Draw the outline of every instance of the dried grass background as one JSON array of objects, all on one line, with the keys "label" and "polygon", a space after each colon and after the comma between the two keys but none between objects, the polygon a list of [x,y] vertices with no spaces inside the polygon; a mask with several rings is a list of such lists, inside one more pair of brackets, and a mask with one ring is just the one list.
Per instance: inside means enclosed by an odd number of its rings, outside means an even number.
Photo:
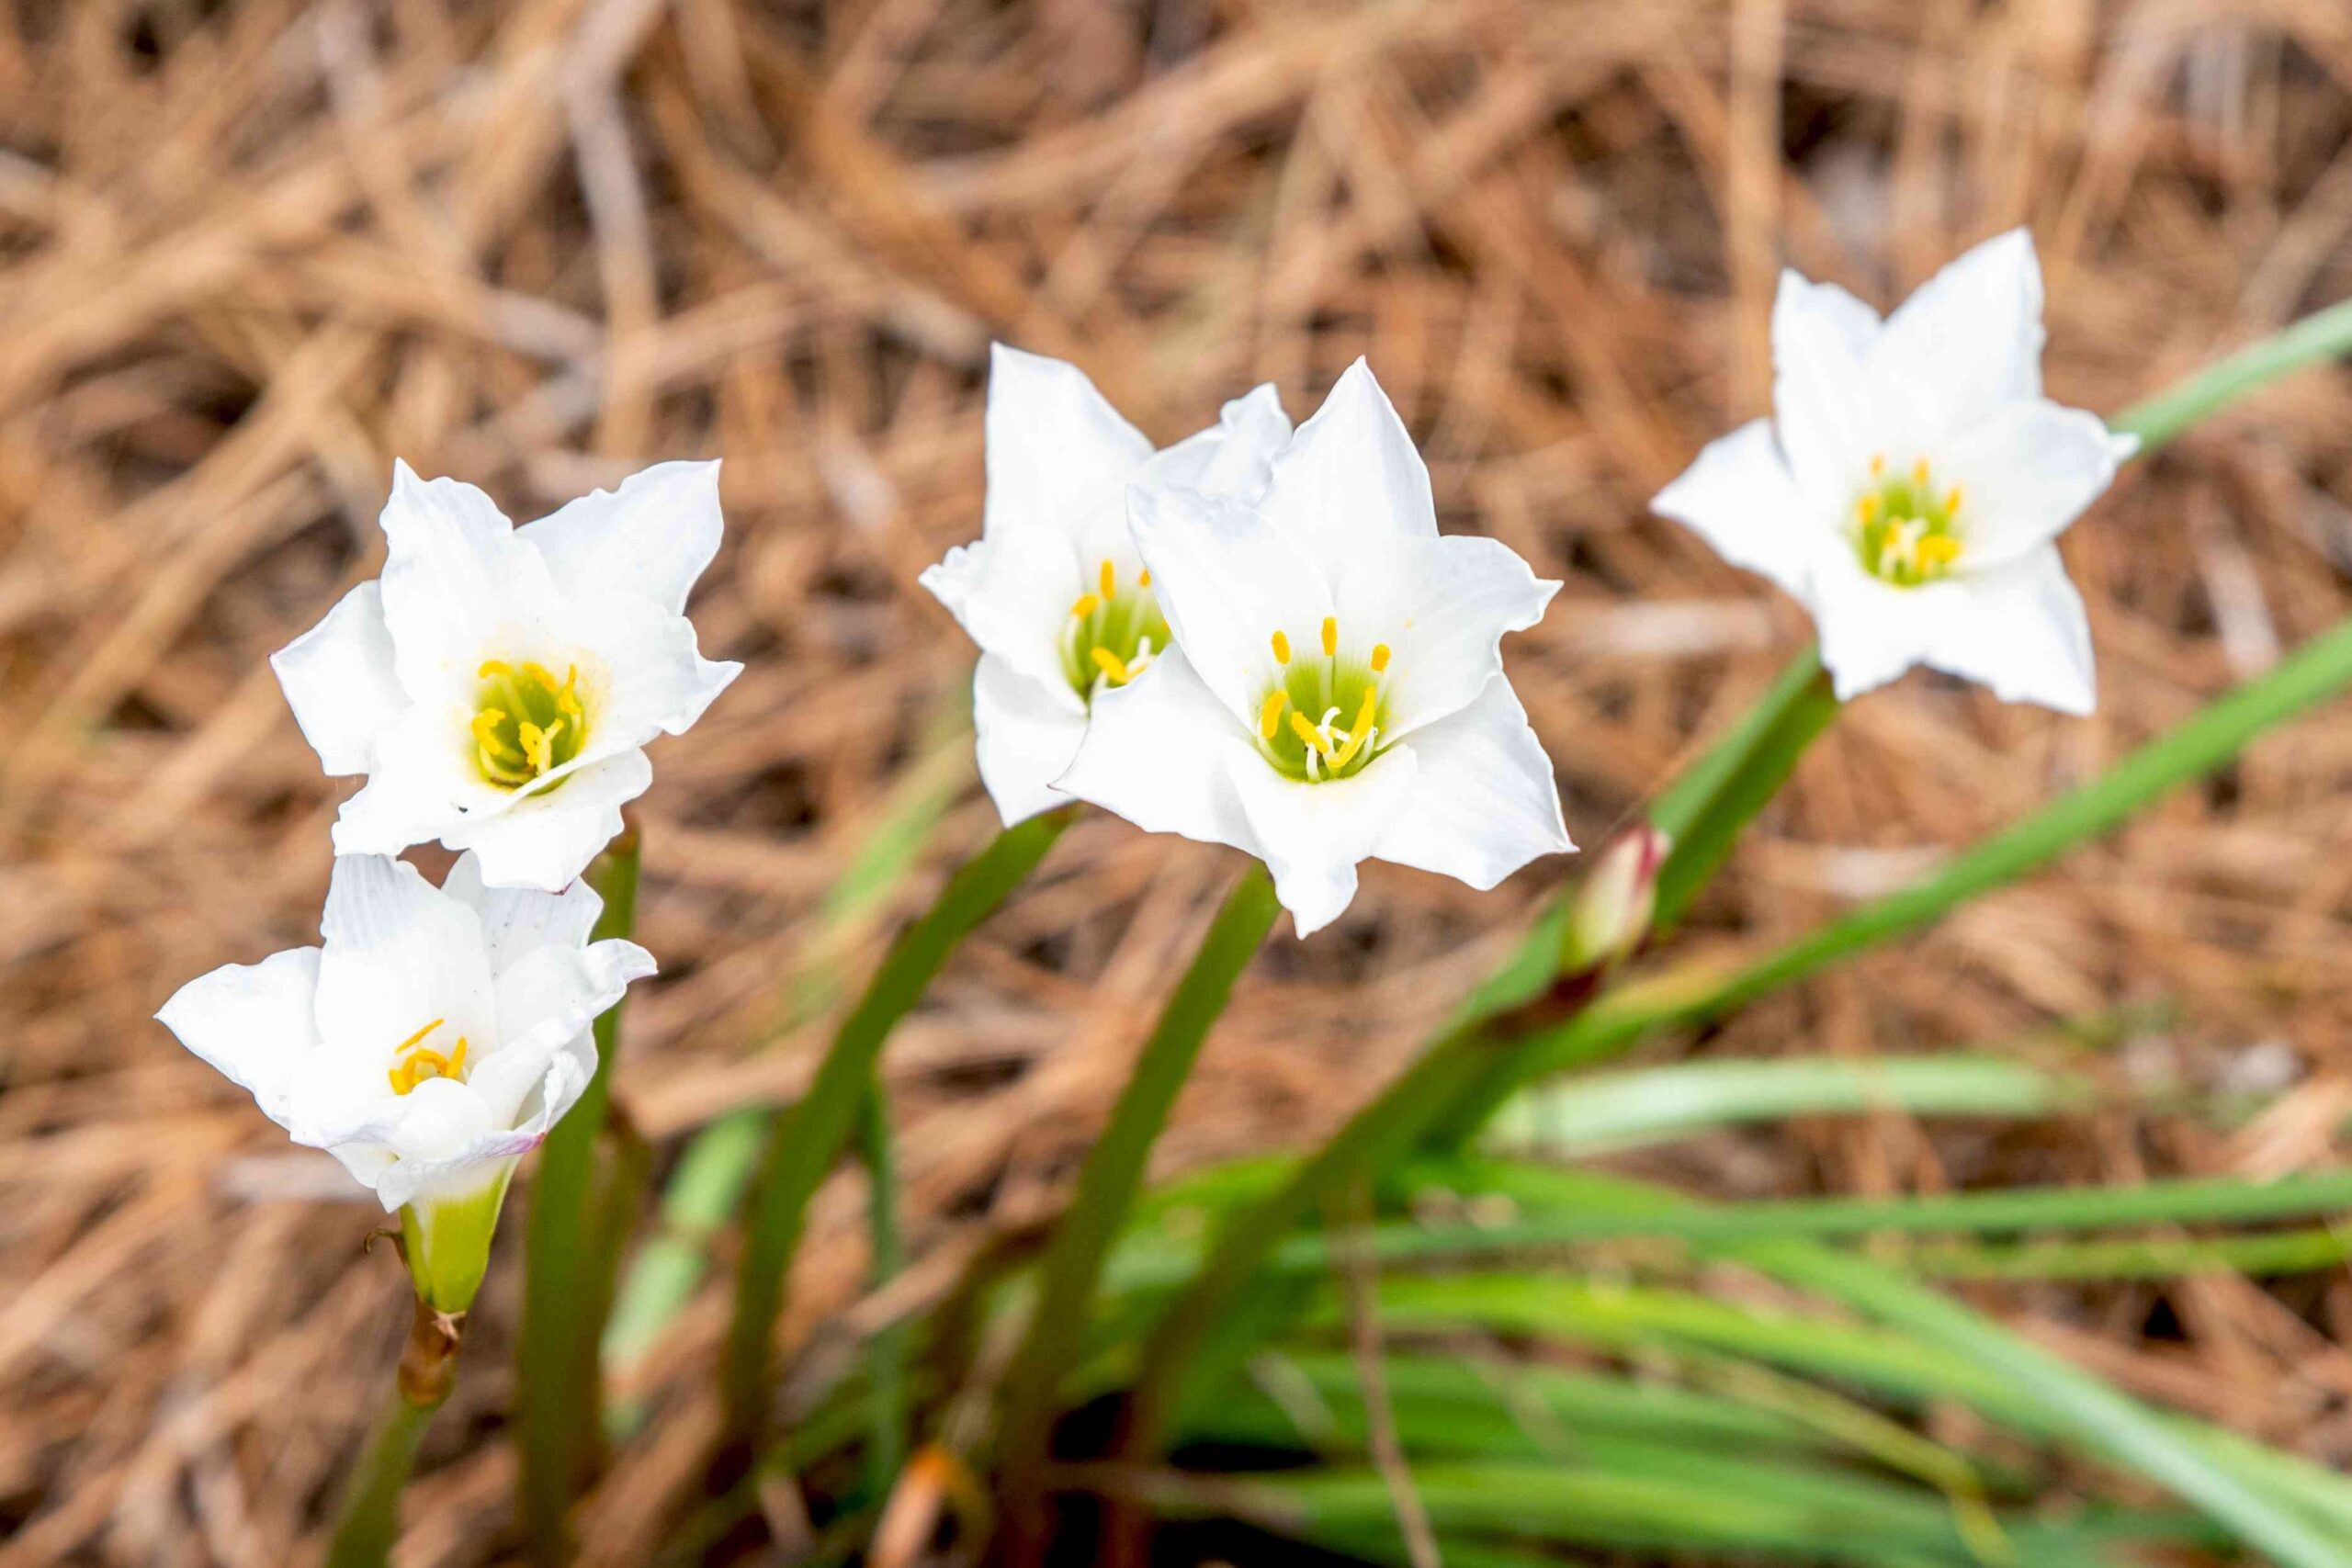
[{"label": "dried grass background", "polygon": [[[666,976],[631,1006],[618,1098],[664,1147],[720,1109],[797,1092],[827,1021],[775,1033],[788,994],[813,974],[850,986],[994,818],[967,782],[920,867],[873,919],[827,925],[821,895],[897,800],[968,779],[967,642],[913,578],[978,525],[985,350],[991,336],[1077,359],[1157,438],[1177,437],[1261,378],[1303,418],[1350,358],[1366,353],[1429,453],[1446,527],[1495,534],[1568,586],[1511,665],[1588,845],[1758,692],[1805,634],[1793,608],[1644,508],[1700,443],[1765,405],[1769,291],[1783,261],[1888,304],[1967,242],[2028,221],[2048,268],[2053,394],[2109,411],[2352,287],[2352,15],[2335,1],[1475,0],[1459,5],[933,0],[10,3],[0,30],[0,1563],[279,1564],[309,1551],[407,1317],[399,1266],[360,1242],[380,1214],[148,1018],[191,975],[314,939],[340,784],[322,779],[263,660],[378,564],[391,457],[484,484],[519,519],[657,458],[724,454],[729,544],[695,601],[706,649],[749,670],[693,734],[658,746],[640,930]],[[2281,1170],[2325,1161],[2352,1099],[2352,729],[2335,709],[2278,731],[2226,776],[1933,932],[1752,1010],[1699,1049],[1871,1055],[1996,1038],[2128,1002],[2175,1010],[2114,1058],[2115,1108],[2060,1125],[1929,1132],[1894,1115],[1724,1137],[1653,1165],[1722,1196]],[[2352,608],[2352,378],[2331,370],[2280,387],[2136,470],[2065,542],[2100,649],[2099,716],[2072,723],[1920,676],[1851,707],[1701,906],[1690,940],[1726,947],[1781,937],[2047,798]],[[957,959],[888,1055],[923,1291],[989,1234],[1052,1204],[1237,858],[1090,818]],[[1167,1170],[1327,1130],[1396,1068],[1566,868],[1545,862],[1491,896],[1379,866],[1344,922],[1305,945],[1283,932],[1244,982],[1161,1150]],[[2339,1274],[2264,1289],[2230,1278],[2138,1288],[2006,1287],[1977,1298],[2120,1382],[2339,1464],[2352,1461],[2352,1284]],[[509,1366],[520,1235],[511,1217],[458,1395],[429,1440],[402,1564],[481,1564],[507,1551]],[[707,1291],[646,1376],[658,1417],[587,1509],[591,1562],[633,1564],[695,1473],[721,1292]],[[844,1173],[820,1199],[788,1332],[819,1344],[858,1322],[859,1179]],[[2147,1073],[2285,1090],[2276,1110],[2232,1136],[2130,1104]]]}]

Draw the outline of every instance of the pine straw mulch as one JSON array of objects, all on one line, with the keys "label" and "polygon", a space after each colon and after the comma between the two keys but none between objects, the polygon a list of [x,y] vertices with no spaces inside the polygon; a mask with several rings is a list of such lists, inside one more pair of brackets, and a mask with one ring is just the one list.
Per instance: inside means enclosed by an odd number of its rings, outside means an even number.
[{"label": "pine straw mulch", "polygon": [[[0,40],[0,1562],[277,1563],[309,1548],[407,1317],[398,1266],[359,1244],[380,1216],[148,1020],[185,977],[314,938],[334,804],[263,661],[381,558],[375,522],[393,456],[481,482],[524,517],[660,457],[725,454],[729,543],[696,601],[706,648],[749,669],[697,730],[659,747],[640,931],[666,975],[631,1010],[619,1097],[664,1147],[720,1109],[796,1092],[826,1021],[775,1032],[786,992],[812,976],[849,985],[993,819],[966,786],[917,870],[871,919],[827,924],[821,895],[897,799],[962,778],[968,645],[913,579],[978,525],[984,355],[991,336],[1075,357],[1157,437],[1175,437],[1261,378],[1302,417],[1349,359],[1366,353],[1427,448],[1447,526],[1498,535],[1567,586],[1511,665],[1588,844],[1760,689],[1804,633],[1792,608],[1645,511],[1645,497],[1768,389],[1764,316],[1782,260],[1888,303],[1968,241],[2030,221],[2050,273],[2052,391],[2110,410],[2352,287],[2352,24],[2334,0],[2062,6],[1578,0],[1309,7],[874,0],[836,7],[569,0],[513,5],[90,0],[12,6]],[[1725,1196],[2280,1170],[2322,1162],[2352,1096],[2351,728],[2312,716],[2063,867],[1736,1021],[1707,1052],[1872,1054],[1990,1039],[2123,1003],[2167,1003],[2178,1022],[2122,1052],[2114,1107],[2066,1124],[1930,1133],[1895,1114],[1718,1139],[1651,1166]],[[2101,657],[2100,714],[2071,723],[1918,676],[1851,709],[1743,847],[1690,934],[1717,945],[1780,938],[2075,783],[2352,607],[2352,378],[2330,371],[2279,388],[2135,472],[2066,542]],[[1091,818],[961,954],[888,1055],[920,1268],[936,1283],[979,1236],[1051,1204],[1235,859]],[[1548,863],[1492,895],[1379,866],[1342,924],[1305,946],[1282,934],[1245,981],[1161,1151],[1167,1170],[1322,1132],[1395,1069],[1565,868]],[[1978,1297],[2122,1383],[2339,1464],[2352,1458],[2352,1284],[2335,1279],[1997,1290]],[[513,1463],[502,1442],[520,1229],[510,1223],[458,1398],[430,1440],[403,1563],[477,1563],[500,1556]],[[707,1290],[646,1375],[661,1417],[589,1507],[590,1561],[634,1563],[695,1465],[722,1303]],[[858,1294],[860,1187],[845,1174],[820,1200],[790,1332],[829,1325]],[[2284,1099],[2234,1134],[2132,1109],[2129,1070],[2154,1064],[2202,1083],[2259,1077]]]}]

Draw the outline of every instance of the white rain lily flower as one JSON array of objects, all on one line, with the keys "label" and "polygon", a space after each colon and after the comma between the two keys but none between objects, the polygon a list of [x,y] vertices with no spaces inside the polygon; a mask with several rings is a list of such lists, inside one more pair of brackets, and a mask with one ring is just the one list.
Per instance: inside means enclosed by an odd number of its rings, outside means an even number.
[{"label": "white rain lily flower", "polygon": [[1982,243],[1947,266],[1885,320],[1844,290],[1783,272],[1772,321],[1775,412],[1706,446],[1690,468],[1656,498],[1653,509],[1692,528],[1729,562],[1768,576],[1809,607],[1839,699],[1851,698],[1921,663],[1984,684],[1999,696],[2085,716],[2097,699],[2086,612],[2053,541],[2107,487],[2137,439],[2110,434],[2096,415],[2061,406],[2041,395],[2042,285],[2030,235],[2019,229]]},{"label": "white rain lily flower", "polygon": [[1233,845],[1265,862],[1302,937],[1335,919],[1355,895],[1358,861],[1373,857],[1448,874],[1484,890],[1538,855],[1570,850],[1552,766],[1501,669],[1501,637],[1535,625],[1559,583],[1538,580],[1517,554],[1495,539],[1439,536],[1427,469],[1367,366],[1359,359],[1272,465],[1271,482],[1255,503],[1185,491],[1130,491],[1132,526],[1177,642],[1134,682],[1097,695],[1092,721],[1061,788],[1151,829]]},{"label": "white rain lily flower", "polygon": [[1266,384],[1225,406],[1219,423],[1158,453],[1075,366],[997,344],[992,349],[985,431],[987,485],[981,540],[952,550],[920,579],[981,648],[974,685],[978,765],[1007,827],[1068,801],[1053,785],[1074,756],[1097,694],[1133,680],[1168,648],[1170,631],[1127,525],[1126,488],[1182,486],[1213,494],[1251,494],[1265,483],[1267,461],[1292,433],[1274,388]]},{"label": "white rain lily flower", "polygon": [[492,886],[563,889],[621,829],[620,807],[650,786],[649,740],[688,729],[742,666],[703,660],[684,609],[689,590],[716,553],[721,535],[717,462],[660,464],[517,529],[478,488],[447,479],[422,480],[401,462],[381,517],[389,555],[380,579],[355,587],[321,623],[271,660],[299,723],[330,775],[368,774],[368,785],[344,805],[333,835],[337,854],[391,854],[430,840],[480,854],[482,878]]},{"label": "white rain lily flower", "polygon": [[559,894],[486,888],[475,855],[461,855],[438,890],[405,862],[365,854],[336,859],[322,921],[322,945],[282,951],[254,965],[226,965],[183,986],[156,1015],[191,1051],[253,1094],[259,1109],[301,1145],[328,1150],[390,1211],[413,1222],[411,1265],[444,1310],[463,1311],[487,1255],[489,1235],[514,1165],[580,1098],[597,1065],[590,1023],[656,966],[643,948],[625,940],[589,941],[603,901],[584,882]]}]

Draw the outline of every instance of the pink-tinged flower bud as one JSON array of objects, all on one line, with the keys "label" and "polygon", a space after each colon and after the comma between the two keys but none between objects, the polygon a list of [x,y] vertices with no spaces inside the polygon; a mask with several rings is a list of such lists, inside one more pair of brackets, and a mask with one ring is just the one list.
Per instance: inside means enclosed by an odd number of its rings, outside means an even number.
[{"label": "pink-tinged flower bud", "polygon": [[1617,835],[1597,854],[1576,895],[1563,944],[1561,973],[1565,976],[1588,974],[1613,966],[1636,952],[1649,932],[1654,912],[1658,871],[1672,843],[1668,836],[1644,819]]}]

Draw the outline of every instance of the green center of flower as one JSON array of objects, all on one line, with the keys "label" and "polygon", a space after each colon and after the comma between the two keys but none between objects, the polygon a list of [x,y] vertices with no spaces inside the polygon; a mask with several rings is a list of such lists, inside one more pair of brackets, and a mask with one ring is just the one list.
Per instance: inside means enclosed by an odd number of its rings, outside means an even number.
[{"label": "green center of flower", "polygon": [[467,1073],[468,1039],[458,1036],[452,1048],[447,1054],[424,1043],[447,1021],[436,1019],[422,1027],[394,1049],[395,1061],[388,1075],[394,1094],[405,1096],[420,1083],[431,1078],[445,1077],[465,1082]]},{"label": "green center of flower", "polygon": [[1918,458],[1905,473],[1890,474],[1883,454],[1872,457],[1870,468],[1871,484],[1856,500],[1850,535],[1863,569],[1881,581],[1898,587],[1915,587],[1944,578],[1962,551],[1963,535],[1959,521],[1963,497],[1961,486],[1939,487],[1928,459]]},{"label": "green center of flower", "polygon": [[1367,659],[1340,658],[1337,618],[1325,617],[1320,631],[1321,657],[1295,657],[1287,634],[1277,629],[1270,639],[1279,675],[1270,684],[1260,709],[1257,741],[1261,753],[1284,776],[1316,784],[1347,777],[1362,771],[1378,755],[1380,732],[1385,714],[1385,678],[1391,653],[1386,644],[1375,644]]},{"label": "green center of flower", "polygon": [[1149,570],[1141,571],[1132,587],[1121,587],[1114,562],[1106,558],[1100,563],[1096,591],[1082,594],[1073,604],[1061,637],[1060,650],[1064,671],[1077,694],[1090,701],[1100,682],[1121,686],[1141,672],[1155,654],[1170,644],[1170,631],[1151,588]]},{"label": "green center of flower", "polygon": [[578,689],[578,667],[570,665],[560,682],[545,666],[528,660],[516,665],[492,659],[479,666],[476,707],[470,725],[478,769],[485,781],[503,789],[523,789],[579,756],[587,733],[587,716]]}]

